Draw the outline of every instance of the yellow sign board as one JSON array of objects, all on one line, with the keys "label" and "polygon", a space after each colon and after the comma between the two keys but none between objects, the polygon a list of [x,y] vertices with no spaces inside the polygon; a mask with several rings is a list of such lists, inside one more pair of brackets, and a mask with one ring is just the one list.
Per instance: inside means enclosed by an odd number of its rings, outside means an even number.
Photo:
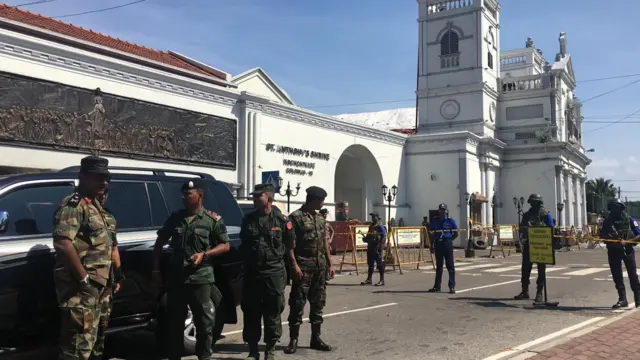
[{"label": "yellow sign board", "polygon": [[367,234],[369,229],[369,225],[355,225],[351,227],[354,235],[356,246],[359,249],[368,247],[368,245],[364,240]]},{"label": "yellow sign board", "polygon": [[551,227],[528,227],[529,257],[531,263],[555,265],[555,253],[553,247],[553,235]]}]

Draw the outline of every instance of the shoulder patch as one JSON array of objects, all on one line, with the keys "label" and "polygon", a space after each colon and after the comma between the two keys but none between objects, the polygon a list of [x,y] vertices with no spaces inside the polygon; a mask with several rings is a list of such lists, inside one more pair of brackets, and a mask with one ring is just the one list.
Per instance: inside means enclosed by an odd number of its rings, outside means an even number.
[{"label": "shoulder patch", "polygon": [[288,230],[292,230],[293,228],[292,222],[291,221],[287,221],[286,226],[286,227]]},{"label": "shoulder patch", "polygon": [[67,205],[74,207],[77,207],[82,199],[78,193],[76,193],[72,195],[67,202]]},{"label": "shoulder patch", "polygon": [[216,221],[219,221],[221,218],[221,216],[214,212],[208,210],[204,212],[210,217]]}]

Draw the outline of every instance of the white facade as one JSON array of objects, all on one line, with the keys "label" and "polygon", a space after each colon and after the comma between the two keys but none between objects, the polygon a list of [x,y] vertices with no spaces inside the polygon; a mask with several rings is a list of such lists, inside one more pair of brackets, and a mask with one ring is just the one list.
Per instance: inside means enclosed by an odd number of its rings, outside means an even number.
[{"label": "white facade", "polygon": [[[45,40],[40,36],[0,27],[0,71],[86,89],[99,88],[105,93],[217,116],[237,121],[237,169],[223,169],[194,165],[182,165],[176,162],[157,162],[105,155],[113,166],[128,166],[182,170],[210,173],[218,179],[236,185],[240,196],[247,196],[250,189],[263,180],[263,173],[277,171],[285,183],[301,184],[300,194],[291,198],[292,210],[304,201],[304,189],[315,184],[328,190],[327,206],[331,211],[336,201],[349,201],[352,217],[366,220],[370,211],[383,212],[386,208],[381,195],[381,185],[393,186],[400,182],[403,148],[407,136],[384,130],[377,130],[344,122],[329,116],[297,107],[285,92],[281,89],[260,69],[254,69],[227,80],[224,86],[179,75],[172,69],[161,70],[122,60],[129,55],[101,47],[102,55],[90,50],[101,46],[82,41],[85,51],[68,42],[82,42],[64,36],[66,44],[55,41],[56,33],[38,30],[54,36],[54,40]],[[0,166],[20,172],[48,169],[55,170],[79,164],[80,159],[88,154],[52,150],[0,142]],[[391,216],[396,216],[396,201],[393,201]],[[286,203],[286,198],[276,195],[277,199]],[[114,56],[103,55],[105,51],[112,52]]]},{"label": "white facade", "polygon": [[476,194],[480,201],[471,207],[472,222],[492,225],[494,210],[496,223],[513,224],[517,222],[517,213],[512,199],[536,193],[542,194],[546,206],[557,217],[557,203],[565,203],[561,225],[579,227],[586,223],[586,203],[584,193],[587,166],[591,161],[585,156],[581,141],[581,120],[580,105],[574,94],[576,84],[570,56],[566,51],[566,38],[563,32],[560,38],[560,50],[553,64],[548,64],[529,38],[525,48],[500,54],[500,4],[495,0],[418,0],[419,14],[418,134],[407,139],[407,197],[413,200],[410,221],[415,222],[442,202],[449,202],[450,213],[457,219],[466,219],[470,216],[464,194]]}]

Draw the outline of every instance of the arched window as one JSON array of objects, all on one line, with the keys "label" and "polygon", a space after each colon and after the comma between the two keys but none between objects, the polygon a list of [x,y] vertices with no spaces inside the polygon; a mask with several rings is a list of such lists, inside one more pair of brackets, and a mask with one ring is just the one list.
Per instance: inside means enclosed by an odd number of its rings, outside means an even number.
[{"label": "arched window", "polygon": [[442,37],[440,42],[441,46],[441,55],[450,55],[459,53],[459,38],[457,33],[449,29]]}]

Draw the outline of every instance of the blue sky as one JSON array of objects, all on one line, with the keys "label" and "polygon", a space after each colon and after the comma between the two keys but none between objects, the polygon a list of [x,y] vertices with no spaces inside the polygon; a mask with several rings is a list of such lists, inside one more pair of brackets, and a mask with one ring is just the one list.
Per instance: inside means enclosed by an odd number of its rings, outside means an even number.
[{"label": "blue sky", "polygon": [[[169,49],[186,54],[232,74],[236,74],[260,65],[300,105],[331,114],[362,112],[413,106],[417,45],[417,4],[414,0],[148,0],[141,3],[115,10],[66,18],[62,20],[133,42],[160,49]],[[503,50],[523,47],[527,37],[531,36],[550,61],[558,50],[558,36],[561,31],[567,32],[568,52],[572,55],[574,68],[578,82],[577,95],[584,100],[640,79],[640,76],[604,81],[580,82],[597,78],[640,73],[637,63],[640,58],[640,47],[635,42],[638,26],[634,24],[640,11],[640,1],[608,0],[605,8],[597,0],[540,0],[533,3],[520,0],[503,0],[501,15],[501,42]],[[591,154],[594,161],[588,170],[590,176],[605,176],[618,182],[627,196],[640,200],[640,154],[636,155],[636,133],[640,128],[640,113],[626,120],[639,123],[616,124],[597,130],[608,122],[616,121],[640,109],[640,82],[610,94],[584,103],[585,123],[583,127],[585,148],[595,148],[596,152]],[[133,0],[58,0],[23,8],[50,16],[57,16],[124,4]],[[36,0],[5,0],[8,5],[28,3]],[[369,103],[377,104],[346,106],[327,106]]]}]

